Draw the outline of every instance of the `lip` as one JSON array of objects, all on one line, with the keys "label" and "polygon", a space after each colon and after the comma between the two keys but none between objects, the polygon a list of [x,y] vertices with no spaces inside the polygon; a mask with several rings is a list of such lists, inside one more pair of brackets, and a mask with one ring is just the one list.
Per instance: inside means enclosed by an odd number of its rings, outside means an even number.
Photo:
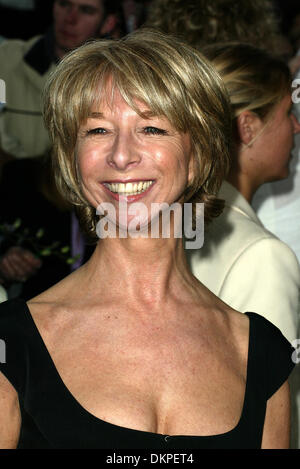
[{"label": "lip", "polygon": [[[122,201],[128,203],[132,203],[137,201],[141,199],[150,192],[153,187],[155,186],[156,180],[152,179],[116,179],[112,180],[102,181],[104,182],[100,184],[108,194],[114,199],[120,202]],[[142,182],[140,181],[144,182],[153,181],[153,182],[150,186],[150,187],[140,194],[132,195],[120,195],[116,193],[110,191],[108,187],[104,185],[106,183],[110,184],[115,183],[131,183]]]},{"label": "lip", "polygon": [[109,183],[107,184],[118,183],[125,183],[123,184],[130,183],[143,182],[154,181],[155,183],[155,180],[150,178],[145,179],[141,179],[135,178],[137,179],[116,179],[103,181],[103,183]]},{"label": "lip", "polygon": [[62,31],[59,31],[61,35],[62,35],[67,38],[72,39],[76,38],[77,36],[74,34],[70,33],[66,31],[60,30]]}]

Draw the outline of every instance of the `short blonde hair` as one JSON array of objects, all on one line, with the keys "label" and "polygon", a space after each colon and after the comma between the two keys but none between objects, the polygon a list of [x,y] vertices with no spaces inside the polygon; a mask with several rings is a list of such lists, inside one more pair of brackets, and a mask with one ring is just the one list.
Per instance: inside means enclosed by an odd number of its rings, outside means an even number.
[{"label": "short blonde hair", "polygon": [[105,98],[108,80],[117,88],[126,102],[140,114],[134,100],[142,101],[157,115],[164,115],[177,130],[190,135],[194,156],[194,180],[190,186],[186,188],[185,201],[206,202],[206,216],[207,220],[220,213],[222,205],[216,196],[220,186],[229,168],[231,133],[231,122],[230,105],[226,91],[221,79],[206,59],[198,52],[174,38],[161,33],[147,30],[139,30],[117,41],[100,40],[87,43],[69,54],[63,59],[49,78],[44,94],[44,119],[53,143],[53,160],[56,171],[58,187],[71,203],[77,205],[84,229],[94,236],[97,219],[94,208],[89,206],[83,195],[74,154],[79,126],[85,122],[96,99]]}]

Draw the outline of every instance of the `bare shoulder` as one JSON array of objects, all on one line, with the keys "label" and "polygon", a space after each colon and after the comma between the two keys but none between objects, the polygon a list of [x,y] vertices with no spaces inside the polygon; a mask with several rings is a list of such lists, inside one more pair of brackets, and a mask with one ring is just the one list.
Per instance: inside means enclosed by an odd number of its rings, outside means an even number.
[{"label": "bare shoulder", "polygon": [[249,318],[246,314],[239,312],[226,305],[225,305],[218,309],[218,316],[221,318],[217,321],[220,325],[220,329],[221,333],[226,339],[230,344],[235,351],[237,357],[240,357],[243,362],[246,362],[248,358],[249,342],[250,323]]},{"label": "bare shoulder", "polygon": [[249,339],[250,321],[247,315],[234,309],[211,292],[209,291],[209,295],[206,299],[206,303],[208,311],[208,316],[211,316],[213,324],[214,322],[222,334],[228,334],[231,340],[247,347]]},{"label": "bare shoulder", "polygon": [[231,325],[233,334],[239,336],[240,336],[241,340],[246,339],[246,341],[248,341],[249,331],[249,323],[250,325],[249,317],[245,314],[237,311],[230,308],[228,312],[229,318]]},{"label": "bare shoulder", "polygon": [[214,334],[218,333],[220,339],[230,343],[240,349],[243,354],[248,351],[250,324],[249,317],[245,314],[234,309],[214,294],[202,284],[198,283],[197,288],[199,303],[198,302],[199,309],[203,310],[205,316],[208,320],[210,324],[210,329]]},{"label": "bare shoulder", "polygon": [[48,338],[49,341],[51,337],[57,335],[60,329],[68,328],[68,323],[70,320],[76,301],[72,292],[76,291],[76,286],[70,275],[60,282],[37,296],[26,302],[31,315],[37,327],[44,338]]},{"label": "bare shoulder", "polygon": [[[32,317],[49,350],[58,349],[63,350],[63,344],[85,327],[86,320],[90,320],[91,301],[90,296],[87,290],[88,280],[79,270],[74,272],[52,287],[27,302],[28,307]],[[96,305],[100,308],[98,297],[102,295],[98,295]]]},{"label": "bare shoulder", "polygon": [[227,312],[228,318],[233,339],[242,347],[246,347],[248,351],[249,338],[250,326],[250,322],[249,317],[245,314],[237,311],[231,308],[229,308]]}]

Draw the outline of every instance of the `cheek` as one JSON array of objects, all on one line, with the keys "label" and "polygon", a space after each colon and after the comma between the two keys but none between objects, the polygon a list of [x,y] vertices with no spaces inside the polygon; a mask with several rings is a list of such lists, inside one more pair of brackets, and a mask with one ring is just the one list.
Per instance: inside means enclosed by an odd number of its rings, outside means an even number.
[{"label": "cheek", "polygon": [[75,159],[77,163],[77,167],[80,178],[85,165],[85,158],[83,158],[83,150],[82,145],[81,145],[77,143],[75,147],[74,156],[75,154]]},{"label": "cheek", "polygon": [[78,180],[79,180],[83,188],[89,186],[89,182],[91,181],[92,176],[96,173],[95,166],[95,159],[91,157],[92,156],[88,154],[79,150],[80,151],[75,151],[75,155],[77,163]]},{"label": "cheek", "polygon": [[167,168],[180,171],[179,175],[188,173],[191,159],[191,153],[190,146],[181,141],[179,142],[173,142],[172,145],[168,145],[163,148],[158,148],[154,153],[156,161]]},{"label": "cheek", "polygon": [[291,127],[292,126],[286,126],[286,127],[281,140],[281,145],[282,153],[289,154],[292,149],[294,137],[293,130]]},{"label": "cheek", "polygon": [[95,19],[82,19],[81,22],[80,26],[80,30],[82,35],[87,37],[88,38],[98,35],[100,28],[100,19],[96,21]]},{"label": "cheek", "polygon": [[77,166],[79,171],[82,175],[86,173],[86,174],[95,172],[96,168],[100,166],[99,152],[95,148],[94,146],[87,143],[80,143],[76,145],[75,152],[75,156],[77,160]]}]

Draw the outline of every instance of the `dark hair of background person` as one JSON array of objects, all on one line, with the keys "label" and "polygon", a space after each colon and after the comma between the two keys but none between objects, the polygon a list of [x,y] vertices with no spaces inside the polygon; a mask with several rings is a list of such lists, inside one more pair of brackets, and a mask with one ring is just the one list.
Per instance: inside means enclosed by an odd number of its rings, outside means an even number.
[{"label": "dark hair of background person", "polygon": [[[52,23],[53,19],[52,13],[54,0],[35,0],[35,6],[33,10],[21,10],[14,8],[0,6],[0,16],[1,20],[0,31],[0,35],[8,39],[15,38],[26,40],[36,35],[43,34],[49,27]],[[122,0],[102,0],[105,7],[105,14],[114,13],[118,13],[120,25],[120,27],[124,34],[127,32],[122,5]]]}]

